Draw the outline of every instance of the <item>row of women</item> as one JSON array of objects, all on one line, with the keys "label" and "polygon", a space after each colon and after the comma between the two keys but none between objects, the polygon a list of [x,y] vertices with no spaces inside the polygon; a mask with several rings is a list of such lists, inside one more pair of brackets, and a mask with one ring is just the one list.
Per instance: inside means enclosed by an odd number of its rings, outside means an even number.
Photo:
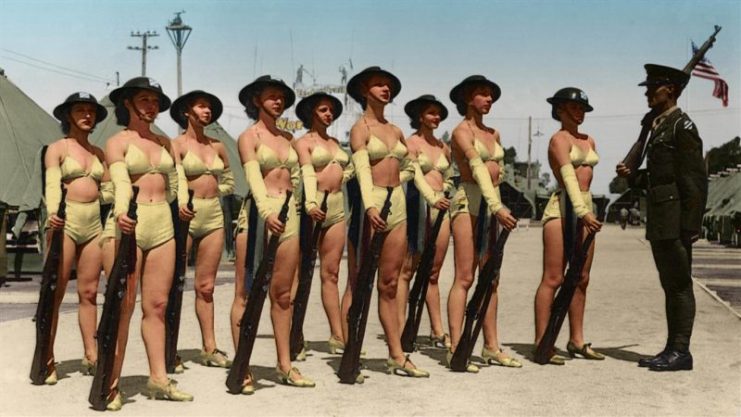
[{"label": "row of women", "polygon": [[[281,236],[269,290],[279,380],[288,385],[311,388],[315,383],[292,365],[289,350],[292,290],[299,258],[299,212],[322,224],[318,246],[321,280],[321,297],[329,325],[329,352],[342,352],[347,336],[347,316],[357,273],[358,223],[347,211],[364,213],[365,229],[387,233],[378,260],[378,312],[388,346],[388,371],[417,378],[430,376],[404,355],[400,344],[410,280],[430,228],[426,227],[440,212],[447,213],[437,238],[427,300],[433,346],[448,349],[448,362],[461,336],[467,297],[476,269],[486,260],[484,219],[490,220],[489,230],[513,229],[517,221],[501,201],[499,186],[504,174],[504,152],[499,132],[483,122],[501,93],[499,85],[480,75],[469,76],[453,88],[449,95],[462,119],[454,129],[450,147],[435,136],[434,131],[448,116],[448,108],[432,95],[424,95],[404,105],[414,133],[408,138],[383,115],[386,107],[401,91],[401,82],[393,73],[372,66],[352,77],[346,91],[364,110],[350,132],[351,157],[327,131],[343,111],[340,100],[320,92],[300,100],[295,111],[309,132],[297,139],[276,126],[277,119],[295,102],[295,93],[280,80],[264,75],[242,89],[238,96],[253,124],[238,137],[239,153],[256,211],[268,234]],[[218,97],[203,91],[193,91],[171,102],[154,80],[138,76],[110,93],[118,123],[126,128],[107,140],[105,152],[89,143],[88,136],[107,111],[89,94],[76,92],[54,110],[66,137],[50,145],[45,157],[48,228],[65,231],[56,313],[73,264],[77,267],[80,327],[85,351],[81,366],[91,372],[96,362],[96,295],[101,267],[110,273],[117,237],[135,232],[137,268],[128,285],[123,305],[108,410],[121,409],[122,400],[118,385],[137,288],[141,281],[142,331],[150,372],[147,388],[154,397],[180,401],[193,399],[168,379],[165,364],[165,311],[175,263],[175,247],[169,203],[177,200],[180,220],[190,220],[188,246],[197,245],[195,265],[195,308],[202,336],[201,364],[228,367],[227,355],[216,347],[214,332],[214,283],[224,243],[223,216],[218,197],[232,192],[234,182],[224,145],[204,134],[204,128],[218,119],[224,109]],[[543,336],[554,294],[563,279],[565,260],[561,221],[568,201],[589,232],[598,231],[601,225],[592,213],[589,188],[597,158],[593,138],[577,130],[591,107],[583,91],[566,87],[547,100],[562,127],[550,140],[549,161],[560,186],[547,205],[544,222],[544,273],[535,298],[535,342]],[[238,221],[235,295],[231,313],[231,330],[236,351],[240,320],[248,299],[244,267],[251,224],[248,204],[243,205]],[[591,253],[570,311],[569,353],[591,359],[603,359],[584,339],[582,322]],[[497,331],[497,296],[495,292],[483,324],[484,344],[481,356],[487,363],[519,368],[522,363],[501,349]],[[443,329],[438,278],[451,234],[454,242],[455,274],[447,305],[449,333]],[[185,131],[172,141],[150,130],[157,115],[166,110]],[[407,199],[401,184],[407,181],[419,192],[423,216],[407,215]],[[338,271],[347,239],[348,253],[348,283],[342,298],[338,289]],[[138,220],[127,217],[133,185],[138,186]],[[342,185],[355,176],[360,200],[347,199]],[[99,202],[113,202],[113,210],[102,227]],[[53,348],[48,360],[48,385],[57,381]],[[277,216],[288,192],[292,192],[286,222]],[[390,186],[391,209],[387,219],[379,215]],[[57,217],[63,187],[66,191],[66,218]],[[254,381],[249,373],[241,391],[246,394],[254,392]],[[453,163],[460,169],[460,183],[456,188],[451,177]],[[554,353],[550,363],[564,364],[564,358]],[[188,190],[194,191],[192,210],[187,206]],[[466,371],[479,372],[471,362]]]}]

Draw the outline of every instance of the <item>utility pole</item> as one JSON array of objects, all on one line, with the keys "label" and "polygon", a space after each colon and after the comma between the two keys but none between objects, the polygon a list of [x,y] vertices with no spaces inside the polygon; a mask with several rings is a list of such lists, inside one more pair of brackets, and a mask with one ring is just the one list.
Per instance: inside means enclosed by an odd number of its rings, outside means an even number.
[{"label": "utility pole", "polygon": [[528,142],[527,165],[527,169],[526,173],[527,183],[527,190],[529,191],[531,188],[531,159],[532,137],[532,118],[530,115],[528,118]]},{"label": "utility pole", "polygon": [[175,12],[176,17],[170,22],[166,29],[171,40],[176,50],[177,60],[177,91],[178,97],[182,95],[182,72],[181,59],[182,51],[187,41],[192,30],[190,26],[184,25],[180,16],[182,14],[186,11]]},{"label": "utility pole", "polygon": [[142,39],[142,46],[128,46],[127,49],[132,50],[137,50],[141,51],[142,55],[142,76],[146,76],[146,59],[147,51],[150,50],[159,49],[158,46],[148,46],[148,38],[160,36],[154,31],[147,31],[142,33],[138,31],[134,32],[132,31],[130,35],[132,37],[138,37]]}]

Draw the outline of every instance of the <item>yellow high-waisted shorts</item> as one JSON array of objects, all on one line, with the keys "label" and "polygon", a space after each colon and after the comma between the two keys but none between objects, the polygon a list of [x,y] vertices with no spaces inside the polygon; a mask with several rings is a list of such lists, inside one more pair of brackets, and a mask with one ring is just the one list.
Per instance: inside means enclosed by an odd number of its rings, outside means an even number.
[{"label": "yellow high-waisted shorts", "polygon": [[[385,230],[388,231],[392,230],[407,219],[405,195],[401,186],[393,187],[390,201],[391,203],[390,212],[386,220],[387,225]],[[372,198],[374,205],[379,209],[379,214],[382,209],[387,195],[386,187],[374,186],[372,192]]]},{"label": "yellow high-waisted shorts", "polygon": [[[566,192],[559,190],[552,194],[545,208],[541,222],[544,224],[550,220],[563,217],[562,213],[564,213],[566,201],[564,200],[569,197]],[[585,204],[590,212],[593,212],[593,208],[592,195],[590,191],[582,191],[581,194]]]},{"label": "yellow high-waisted shorts", "polygon": [[[292,194],[288,206],[288,216],[285,224],[285,228],[283,234],[281,234],[279,241],[282,242],[291,238],[298,237],[299,229],[299,217],[296,208],[296,204],[294,196],[296,194]],[[272,196],[268,195],[266,200],[271,210],[279,214],[285,201],[285,195]],[[268,233],[266,224],[266,233]]]},{"label": "yellow high-waisted shorts", "polygon": [[[90,202],[79,202],[66,200],[66,213],[64,231],[77,245],[83,244],[100,235],[102,230],[100,219],[100,204],[98,200]],[[48,219],[45,228],[49,228]]]},{"label": "yellow high-waisted shorts", "polygon": [[478,216],[483,197],[478,184],[470,182],[461,182],[458,187],[452,199],[450,208],[451,218],[455,218],[458,214],[468,213],[473,216]]},{"label": "yellow high-waisted shorts", "polygon": [[[322,228],[325,229],[344,220],[345,220],[344,198],[344,194],[341,190],[329,194],[327,201],[327,207],[325,220],[322,224]],[[317,191],[317,200],[320,205],[326,192],[322,191]]]},{"label": "yellow high-waisted shorts", "polygon": [[[135,230],[136,240],[137,246],[144,251],[154,248],[174,238],[174,231],[169,203],[165,201],[151,203],[137,202],[137,222]],[[117,227],[111,209],[111,214],[107,219],[100,241],[102,245],[106,239],[113,238],[120,239],[121,235],[120,231]]]},{"label": "yellow high-waisted shorts", "polygon": [[212,198],[193,198],[193,207],[196,212],[195,217],[190,221],[189,228],[189,234],[195,239],[201,238],[213,231],[224,227],[224,218],[220,202],[217,196]]}]

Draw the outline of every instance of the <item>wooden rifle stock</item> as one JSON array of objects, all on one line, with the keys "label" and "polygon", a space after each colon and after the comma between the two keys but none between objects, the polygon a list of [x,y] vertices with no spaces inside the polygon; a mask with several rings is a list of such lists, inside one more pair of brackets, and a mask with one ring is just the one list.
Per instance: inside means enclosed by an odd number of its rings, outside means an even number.
[{"label": "wooden rifle stock", "polygon": [[492,254],[481,269],[475,290],[466,308],[464,329],[455,351],[452,356],[450,364],[451,371],[465,372],[475,344],[478,338],[494,289],[498,282],[503,258],[504,247],[510,234],[510,230],[504,229],[497,238],[496,243],[492,249]]},{"label": "wooden rifle stock", "polygon": [[[33,385],[43,385],[48,375],[48,362],[51,345],[51,338],[54,309],[54,302],[57,286],[59,267],[62,254],[62,247],[64,236],[64,229],[52,230],[50,242],[43,268],[38,302],[36,312],[34,317],[36,330],[36,342],[30,376]],[[62,189],[62,195],[57,214],[62,220],[66,218],[66,189]]]},{"label": "wooden rifle stock", "polygon": [[[354,384],[360,374],[360,357],[373,289],[374,280],[382,247],[388,232],[386,231],[380,232],[376,231],[371,240],[369,250],[363,253],[350,308],[348,315],[348,336],[339,369],[337,374],[341,383]],[[393,188],[387,186],[387,196],[379,215],[385,222],[390,212],[391,200]]]},{"label": "wooden rifle stock", "polygon": [[[165,351],[166,371],[173,374],[180,358],[177,354],[177,345],[179,336],[179,332],[183,293],[185,284],[185,277],[187,266],[187,239],[190,221],[185,221],[179,219],[177,203],[173,215],[173,221],[175,228],[175,243],[176,247],[175,252],[175,269],[171,288],[168,295],[168,302],[165,315]],[[194,194],[194,190],[188,190],[188,197],[187,208],[192,211]]]},{"label": "wooden rifle stock", "polygon": [[[126,295],[129,277],[135,272],[136,262],[136,242],[135,233],[130,234],[122,234],[112,269],[107,281],[105,300],[96,335],[98,351],[97,365],[88,400],[94,410],[102,411],[106,409],[111,389],[111,377],[115,360],[122,303]],[[139,187],[133,186],[131,199],[127,216],[133,220],[137,220],[137,198]]]},{"label": "wooden rifle stock", "polygon": [[[401,344],[403,352],[412,353],[416,348],[416,337],[418,333],[425,302],[436,251],[436,240],[448,210],[439,210],[438,214],[430,234],[425,240],[425,246],[418,265],[413,283],[409,293],[409,309],[401,338]],[[449,198],[449,194],[445,193],[445,199]]]},{"label": "wooden rifle stock", "polygon": [[595,236],[594,233],[589,233],[578,251],[575,251],[573,256],[569,263],[569,268],[565,275],[564,280],[553,302],[547,327],[536,349],[534,359],[536,363],[543,364],[549,363],[559,333],[565,318],[567,314],[582,272],[591,245]]},{"label": "wooden rifle stock", "polygon": [[[647,139],[652,127],[652,123],[658,114],[652,110],[645,114],[641,122],[642,127],[637,140],[630,149],[628,153],[625,157],[622,162],[631,172],[631,176],[636,174],[643,160],[643,151],[645,148]],[[722,27],[716,25],[714,32],[693,55],[693,56],[683,69],[683,72],[690,76],[693,69],[704,57],[706,53],[713,45],[716,39],[716,36]]]},{"label": "wooden rifle stock", "polygon": [[[294,299],[290,338],[290,354],[291,360],[295,360],[304,347],[304,341],[303,328],[314,271],[318,249],[317,247],[322,228],[322,223],[315,223],[310,239],[310,243],[311,247],[301,253],[301,259],[297,291]],[[326,192],[320,207],[320,210],[326,213],[327,209],[327,203],[329,192]]]},{"label": "wooden rifle stock", "polygon": [[[251,355],[256,337],[260,319],[266,296],[269,290],[277,251],[280,241],[280,235],[272,234],[265,252],[256,273],[254,281],[250,290],[245,309],[239,324],[240,330],[236,353],[227,377],[226,384],[229,392],[233,394],[241,393],[244,380],[248,374]],[[285,201],[277,218],[285,224],[288,218],[289,205],[292,192],[287,190]]]}]

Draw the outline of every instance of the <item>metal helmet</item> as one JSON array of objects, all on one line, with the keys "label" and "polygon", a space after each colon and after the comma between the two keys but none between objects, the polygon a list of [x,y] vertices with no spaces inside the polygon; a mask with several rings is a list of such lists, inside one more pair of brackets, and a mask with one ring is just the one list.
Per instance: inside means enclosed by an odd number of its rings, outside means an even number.
[{"label": "metal helmet", "polygon": [[546,101],[552,105],[552,117],[556,120],[561,121],[557,114],[556,109],[558,104],[567,101],[574,101],[580,104],[584,107],[585,112],[590,112],[594,109],[589,103],[588,97],[584,91],[578,88],[572,87],[568,87],[558,90],[553,97],[548,98]]}]

